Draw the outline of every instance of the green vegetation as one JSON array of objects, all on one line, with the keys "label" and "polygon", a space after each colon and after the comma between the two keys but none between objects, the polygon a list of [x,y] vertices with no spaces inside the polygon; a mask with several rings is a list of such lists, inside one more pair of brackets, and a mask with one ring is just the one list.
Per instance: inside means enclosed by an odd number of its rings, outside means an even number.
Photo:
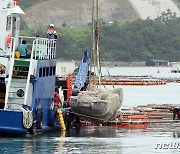
[{"label": "green vegetation", "polygon": [[[168,14],[166,13],[156,20],[146,19],[148,20],[139,20],[131,22],[132,23],[128,22],[124,24],[120,24],[116,22],[110,25],[106,24],[100,25],[100,49],[101,57],[106,60],[123,61],[143,61],[147,60],[151,58],[161,58],[170,61],[180,61],[180,18],[175,17],[173,14]],[[81,60],[83,53],[83,49],[87,48],[91,49],[92,45],[92,38],[91,25],[86,27],[78,28],[69,28],[65,27],[59,28],[55,28],[58,34],[57,55],[58,58]],[[33,29],[29,30],[20,31],[22,35],[34,36],[38,34],[41,37],[46,37],[46,29]],[[168,21],[163,17],[167,17]]]}]

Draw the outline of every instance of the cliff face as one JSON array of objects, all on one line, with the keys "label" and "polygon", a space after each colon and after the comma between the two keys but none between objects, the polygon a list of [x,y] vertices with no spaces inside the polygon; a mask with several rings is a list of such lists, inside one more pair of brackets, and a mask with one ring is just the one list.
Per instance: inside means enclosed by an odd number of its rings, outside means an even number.
[{"label": "cliff face", "polygon": [[[32,6],[32,7],[27,10],[24,10],[26,14],[22,16],[29,28],[38,27],[45,27],[51,23],[53,23],[58,27],[63,26],[61,25],[65,23],[68,26],[72,27],[86,25],[91,22],[92,10],[92,0],[49,0],[37,4]],[[106,22],[113,21],[123,22],[127,21],[131,21],[135,19],[139,18],[139,16],[135,10],[133,8],[131,4],[128,0],[99,0],[99,19],[101,19]]]}]

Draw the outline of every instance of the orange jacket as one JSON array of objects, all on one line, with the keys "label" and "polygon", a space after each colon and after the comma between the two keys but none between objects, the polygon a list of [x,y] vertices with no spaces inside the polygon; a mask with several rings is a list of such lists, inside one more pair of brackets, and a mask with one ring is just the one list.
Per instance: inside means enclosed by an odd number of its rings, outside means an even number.
[{"label": "orange jacket", "polygon": [[53,28],[49,28],[47,32],[47,34],[54,34],[55,33],[55,29]]},{"label": "orange jacket", "polygon": [[59,105],[60,101],[60,96],[58,92],[55,92],[54,95],[54,105],[57,106]]}]

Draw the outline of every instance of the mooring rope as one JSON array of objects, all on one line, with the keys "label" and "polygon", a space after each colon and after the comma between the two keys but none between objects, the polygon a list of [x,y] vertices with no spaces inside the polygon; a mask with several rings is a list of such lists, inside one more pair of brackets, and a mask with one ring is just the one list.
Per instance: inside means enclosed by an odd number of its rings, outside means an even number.
[{"label": "mooring rope", "polygon": [[[65,109],[67,112],[72,113],[76,115],[84,117],[93,119],[102,121],[102,123],[109,122],[107,121],[102,120],[104,119],[94,117],[92,116],[85,115],[74,112],[70,111]],[[70,109],[69,107],[68,109]]]}]

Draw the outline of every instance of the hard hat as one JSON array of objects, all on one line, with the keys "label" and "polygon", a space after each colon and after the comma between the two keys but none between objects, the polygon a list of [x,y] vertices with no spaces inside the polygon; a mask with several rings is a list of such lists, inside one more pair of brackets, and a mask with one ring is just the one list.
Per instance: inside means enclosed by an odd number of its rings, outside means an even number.
[{"label": "hard hat", "polygon": [[54,27],[54,24],[50,24],[50,27]]}]

